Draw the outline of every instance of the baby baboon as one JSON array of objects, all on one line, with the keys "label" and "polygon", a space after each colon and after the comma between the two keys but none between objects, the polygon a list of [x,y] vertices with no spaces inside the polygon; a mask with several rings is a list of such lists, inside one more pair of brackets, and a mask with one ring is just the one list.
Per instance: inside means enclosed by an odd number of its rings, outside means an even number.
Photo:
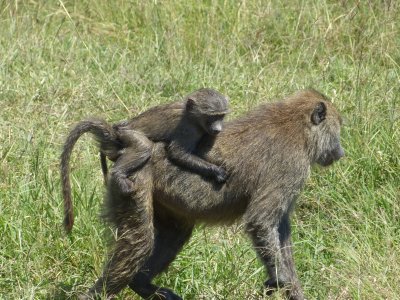
[{"label": "baby baboon", "polygon": [[228,98],[213,89],[203,88],[185,97],[184,100],[154,107],[128,121],[123,121],[112,126],[103,120],[97,119],[88,120],[78,123],[70,133],[64,145],[61,160],[61,167],[62,183],[65,211],[65,218],[64,223],[67,233],[73,228],[73,210],[69,174],[69,162],[72,150],[76,142],[82,134],[89,132],[93,134],[99,143],[101,154],[102,171],[106,180],[107,176],[107,163],[105,157],[116,162],[111,172],[114,183],[119,185],[122,192],[130,194],[132,184],[128,177],[133,171],[144,163],[150,156],[145,154],[138,161],[136,150],[136,135],[139,130],[151,140],[156,142],[161,141],[166,143],[168,158],[176,164],[206,177],[214,177],[218,183],[222,183],[226,180],[227,175],[224,169],[201,158],[192,154],[201,138],[206,135],[214,137],[222,130],[224,117],[228,111]]},{"label": "baby baboon", "polygon": [[[269,279],[264,283],[267,288],[284,287],[291,299],[302,300],[304,295],[296,274],[292,253],[290,226],[290,214],[313,164],[329,165],[343,156],[344,152],[340,144],[341,117],[326,97],[314,90],[305,90],[297,93],[280,102],[261,105],[241,118],[227,123],[223,132],[213,139],[208,136],[201,142],[196,153],[208,161],[226,166],[230,175],[226,184],[217,186],[193,173],[183,170],[170,162],[163,143],[155,143],[148,161],[131,176],[133,192],[129,201],[125,200],[127,196],[116,193],[112,198],[114,203],[108,203],[111,218],[122,228],[123,238],[117,240],[114,250],[109,257],[118,259],[110,259],[101,277],[88,294],[95,295],[104,291],[107,295],[116,294],[130,281],[129,286],[143,298],[164,299],[182,299],[172,291],[152,284],[152,279],[168,267],[190,236],[195,223],[230,223],[240,218],[245,222],[246,230],[253,242],[255,250],[265,266]],[[142,207],[142,224],[148,224],[148,230],[137,230],[137,215],[129,209],[132,202]],[[138,273],[136,257],[139,251],[139,261],[146,261]],[[140,251],[151,248],[146,259]],[[114,193],[109,187],[109,192]]]},{"label": "baby baboon", "polygon": [[[215,90],[204,88],[187,95],[183,102],[174,103],[157,106],[139,115],[128,122],[115,127],[120,141],[125,146],[121,154],[111,170],[111,176],[115,177],[123,192],[130,193],[131,182],[128,178],[137,167],[137,162],[130,157],[135,155],[135,147],[129,147],[131,143],[135,144],[135,137],[130,136],[130,129],[141,132],[154,142],[162,141],[167,143],[167,153],[168,157],[173,163],[206,177],[213,177],[219,183],[225,182],[227,177],[225,170],[221,167],[210,163],[199,157],[192,154],[201,138],[205,135],[215,136],[221,132],[223,126],[222,122],[228,110],[228,102],[227,98]],[[103,163],[103,170],[106,170]]]}]

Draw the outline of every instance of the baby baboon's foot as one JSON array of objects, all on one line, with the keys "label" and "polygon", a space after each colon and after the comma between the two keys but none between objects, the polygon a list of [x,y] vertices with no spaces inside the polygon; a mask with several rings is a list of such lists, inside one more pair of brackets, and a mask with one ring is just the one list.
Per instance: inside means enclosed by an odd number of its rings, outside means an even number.
[{"label": "baby baboon's foot", "polygon": [[131,194],[133,191],[133,184],[131,180],[127,177],[119,177],[118,180],[118,185],[120,189],[123,194]]}]

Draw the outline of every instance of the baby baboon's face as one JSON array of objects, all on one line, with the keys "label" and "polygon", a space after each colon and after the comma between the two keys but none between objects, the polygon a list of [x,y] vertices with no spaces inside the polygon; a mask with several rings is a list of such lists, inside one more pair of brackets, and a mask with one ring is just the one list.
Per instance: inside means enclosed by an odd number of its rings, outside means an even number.
[{"label": "baby baboon's face", "polygon": [[205,118],[203,126],[206,132],[210,135],[216,135],[220,133],[223,129],[223,120],[225,116],[224,114],[222,115],[215,115],[207,116],[203,117]]}]

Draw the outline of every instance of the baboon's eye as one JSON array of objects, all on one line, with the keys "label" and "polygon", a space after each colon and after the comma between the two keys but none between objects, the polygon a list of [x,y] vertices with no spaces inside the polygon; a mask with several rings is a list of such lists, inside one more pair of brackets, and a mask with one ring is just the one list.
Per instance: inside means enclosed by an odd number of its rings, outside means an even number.
[{"label": "baboon's eye", "polygon": [[217,122],[222,122],[224,118],[224,115],[211,115],[213,116],[208,116],[207,121],[208,124],[211,124]]}]

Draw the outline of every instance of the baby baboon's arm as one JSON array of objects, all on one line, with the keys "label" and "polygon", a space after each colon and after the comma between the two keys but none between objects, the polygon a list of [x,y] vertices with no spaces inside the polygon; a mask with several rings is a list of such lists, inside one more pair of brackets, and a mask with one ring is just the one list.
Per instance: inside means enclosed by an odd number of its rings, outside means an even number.
[{"label": "baby baboon's arm", "polygon": [[180,143],[175,140],[172,140],[167,147],[167,151],[168,157],[172,162],[179,166],[181,166],[201,175],[207,177],[214,177],[218,183],[224,183],[227,179],[227,175],[224,169],[205,160],[197,156],[192,154],[186,149],[180,145]]}]

